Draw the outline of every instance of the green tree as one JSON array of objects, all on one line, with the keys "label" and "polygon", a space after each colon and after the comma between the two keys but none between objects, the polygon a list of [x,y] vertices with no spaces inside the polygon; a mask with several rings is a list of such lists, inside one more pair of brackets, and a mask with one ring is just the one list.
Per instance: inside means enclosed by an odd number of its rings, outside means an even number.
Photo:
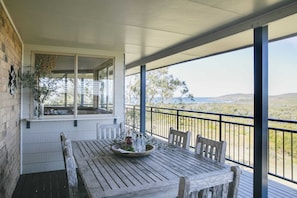
[{"label": "green tree", "polygon": [[[157,102],[159,105],[164,104],[165,101],[172,98],[177,95],[180,100],[180,103],[182,103],[183,98],[187,97],[189,98],[193,98],[193,95],[189,93],[189,90],[185,82],[178,79],[168,73],[168,68],[162,68],[147,72],[146,81],[146,104],[149,105],[154,104],[155,106]],[[137,74],[132,76],[126,77],[126,104],[139,104],[140,94],[140,76],[141,75]]]}]

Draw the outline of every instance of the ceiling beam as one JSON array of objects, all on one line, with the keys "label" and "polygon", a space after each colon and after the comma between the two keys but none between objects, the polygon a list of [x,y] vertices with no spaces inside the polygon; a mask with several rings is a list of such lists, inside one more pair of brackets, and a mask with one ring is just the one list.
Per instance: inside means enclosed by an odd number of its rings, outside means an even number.
[{"label": "ceiling beam", "polygon": [[177,44],[165,49],[151,55],[145,57],[133,62],[126,65],[126,70],[137,66],[148,64],[150,62],[172,55],[206,44],[214,41],[220,39],[233,35],[237,33],[258,27],[264,26],[271,22],[297,13],[297,1],[292,2],[284,2],[275,6],[269,10],[264,11],[255,15],[249,16],[220,27],[193,38]]}]

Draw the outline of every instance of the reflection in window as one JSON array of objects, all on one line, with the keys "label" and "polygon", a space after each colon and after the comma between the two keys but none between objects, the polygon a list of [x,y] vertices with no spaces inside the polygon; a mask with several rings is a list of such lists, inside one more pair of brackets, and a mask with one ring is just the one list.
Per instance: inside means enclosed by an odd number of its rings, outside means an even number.
[{"label": "reflection in window", "polygon": [[99,104],[100,108],[102,108],[110,111],[111,109],[112,111],[112,105],[113,97],[112,99],[113,93],[112,94],[113,88],[113,68],[114,67],[110,66],[103,69],[98,72],[98,79],[99,79],[98,83],[99,97],[100,99]]},{"label": "reflection in window", "polygon": [[[49,97],[45,102],[45,109],[44,111],[45,115],[74,115],[74,63],[75,57],[71,56],[49,55],[42,55],[45,56],[56,56],[56,63],[54,67],[49,72],[48,76],[54,80],[56,87],[55,91],[51,93]],[[38,62],[38,58],[40,55],[36,53],[36,62]]]},{"label": "reflection in window", "polygon": [[[57,56],[55,65],[49,73],[50,78],[54,79],[56,86],[56,90],[52,93],[50,95],[45,102],[45,115],[73,115],[77,112],[77,114],[101,114],[112,113],[113,109],[113,67],[113,59],[109,58],[87,57],[78,56],[78,64],[77,79],[75,80],[76,73],[75,70],[75,56],[49,55],[45,56]],[[39,56],[36,53],[36,63]],[[75,89],[77,94],[75,96]],[[76,89],[75,87],[75,81],[76,83]]]},{"label": "reflection in window", "polygon": [[78,77],[77,81],[78,93],[77,102],[78,110],[78,114],[87,114],[108,113],[112,113],[113,107],[111,98],[112,100],[113,88],[108,85],[113,83],[113,75],[111,76],[108,75],[108,71],[113,67],[113,59],[107,59],[87,57],[78,57]]}]

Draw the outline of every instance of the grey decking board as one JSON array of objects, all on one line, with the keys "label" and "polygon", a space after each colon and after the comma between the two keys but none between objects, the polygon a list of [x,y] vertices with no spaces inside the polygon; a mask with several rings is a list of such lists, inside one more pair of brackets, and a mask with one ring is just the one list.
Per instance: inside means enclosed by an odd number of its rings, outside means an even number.
[{"label": "grey decking board", "polygon": [[66,178],[65,171],[63,170],[61,171],[56,171],[46,172],[27,174],[21,175],[19,179],[16,187],[12,197],[15,198],[34,198],[34,197],[38,198],[42,197],[45,198],[66,198],[70,195],[68,195],[68,191],[66,183]]}]

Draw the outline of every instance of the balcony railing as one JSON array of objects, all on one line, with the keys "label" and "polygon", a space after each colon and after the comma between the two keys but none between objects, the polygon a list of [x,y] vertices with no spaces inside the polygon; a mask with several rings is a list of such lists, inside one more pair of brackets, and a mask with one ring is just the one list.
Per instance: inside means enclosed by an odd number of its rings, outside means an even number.
[{"label": "balcony railing", "polygon": [[[223,140],[227,142],[226,157],[227,160],[252,168],[253,167],[254,153],[254,148],[253,144],[254,140],[254,132],[253,117],[195,111],[176,109],[153,107],[146,107],[146,132],[155,135],[166,138],[168,137],[169,128],[173,127],[180,130],[193,132],[189,146],[194,147],[195,144],[197,133],[205,137],[216,140]],[[276,119],[269,119],[269,125],[268,129],[269,137],[268,146],[269,150],[268,155],[268,168],[269,174],[297,184],[297,121],[282,120]],[[139,129],[140,106],[126,105],[126,124],[138,129]]]}]

